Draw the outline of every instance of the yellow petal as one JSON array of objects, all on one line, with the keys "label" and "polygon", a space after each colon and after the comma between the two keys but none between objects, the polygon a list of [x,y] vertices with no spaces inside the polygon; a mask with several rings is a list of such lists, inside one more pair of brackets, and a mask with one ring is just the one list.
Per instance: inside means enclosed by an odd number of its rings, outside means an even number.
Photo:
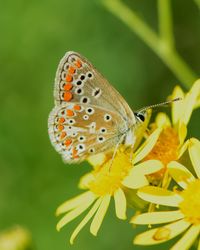
[{"label": "yellow petal", "polygon": [[181,238],[171,249],[172,250],[185,250],[189,249],[194,242],[198,235],[199,235],[200,231],[200,226],[193,226],[191,227],[187,230],[187,231]]},{"label": "yellow petal", "polygon": [[116,215],[119,219],[126,219],[126,198],[124,193],[122,189],[120,188],[116,190],[114,194],[115,207]]},{"label": "yellow petal", "polygon": [[181,210],[178,210],[174,211],[170,211],[154,212],[144,213],[133,217],[130,222],[136,224],[144,225],[147,224],[157,224],[166,223],[178,220],[183,218],[185,216],[179,211]]},{"label": "yellow petal", "polygon": [[78,187],[81,189],[88,189],[89,185],[89,183],[95,179],[95,178],[92,172],[91,172],[89,173],[88,173],[81,177],[81,179],[80,179]]},{"label": "yellow petal", "polygon": [[199,179],[200,177],[200,141],[194,138],[190,139],[190,142],[188,147],[191,161],[193,165],[195,171]]},{"label": "yellow petal", "polygon": [[173,161],[169,163],[167,167],[169,171],[169,173],[174,180],[183,188],[187,188],[188,183],[194,180],[196,180],[195,179],[191,172],[185,167],[181,164],[175,161]]},{"label": "yellow petal", "polygon": [[157,126],[158,127],[162,128],[167,126],[171,126],[171,123],[169,118],[165,113],[161,112],[156,116],[155,122]]},{"label": "yellow petal", "polygon": [[189,140],[185,141],[184,143],[179,150],[178,157],[179,160],[183,154],[184,154],[187,149],[189,144]]},{"label": "yellow petal", "polygon": [[149,183],[146,177],[142,175],[136,176],[131,174],[123,180],[122,184],[126,187],[132,189],[137,189],[141,187],[149,185]]},{"label": "yellow petal", "polygon": [[192,112],[195,107],[195,105],[199,95],[200,95],[200,80],[197,80],[193,85],[191,89],[186,96],[184,102],[184,111],[181,118],[180,119],[183,123],[187,125],[190,119]]},{"label": "yellow petal", "polygon": [[94,167],[97,167],[103,164],[106,158],[106,155],[104,153],[100,153],[98,154],[97,154],[93,156],[88,157],[87,161]]},{"label": "yellow petal", "polygon": [[85,226],[95,213],[100,205],[102,201],[102,197],[100,197],[95,203],[91,209],[81,222],[75,229],[70,238],[70,244],[73,244],[75,239],[76,238],[78,234],[84,226]]},{"label": "yellow petal", "polygon": [[148,186],[140,189],[139,189],[137,193],[139,197],[149,202],[153,203],[167,206],[178,207],[178,205],[182,200],[181,196],[176,194],[173,192],[162,188],[150,186]]},{"label": "yellow petal", "polygon": [[96,196],[90,191],[86,192],[85,192],[80,195],[77,196],[69,200],[68,200],[62,204],[57,208],[56,213],[57,216],[63,213],[68,212],[68,211],[77,207],[81,204],[83,204],[85,202],[90,201],[90,200],[95,198]]},{"label": "yellow petal", "polygon": [[135,166],[130,170],[129,175],[122,181],[123,185],[129,188],[133,189],[137,189],[141,187],[145,186],[149,184],[147,178],[146,179],[145,175],[151,174],[160,170],[163,168],[163,164],[160,161],[156,160],[149,160],[142,162],[142,163]]},{"label": "yellow petal", "polygon": [[200,107],[200,95],[196,101],[195,105],[195,109]]},{"label": "yellow petal", "polygon": [[161,128],[157,128],[146,140],[139,148],[137,151],[136,150],[134,161],[133,159],[134,164],[135,164],[144,158],[152,149],[157,141],[158,138],[162,130]]},{"label": "yellow petal", "polygon": [[187,229],[190,225],[190,223],[184,220],[179,220],[179,221],[169,224],[165,225],[165,226],[149,230],[136,236],[136,237],[134,240],[134,244],[141,245],[150,245],[159,244],[163,242],[167,241],[175,237],[180,234]]},{"label": "yellow petal", "polygon": [[58,223],[56,227],[56,228],[59,232],[61,228],[77,217],[82,213],[94,202],[95,198],[94,197],[90,199],[85,201],[76,208],[73,210],[67,213]]},{"label": "yellow petal", "polygon": [[186,125],[182,122],[180,120],[180,123],[178,125],[178,130],[179,144],[182,145],[183,144],[185,139],[187,135],[187,129]]},{"label": "yellow petal", "polygon": [[90,227],[90,232],[95,236],[96,236],[101,225],[106,213],[109,206],[111,197],[110,195],[105,195],[107,196],[104,196],[102,201],[98,209],[96,214],[95,215]]},{"label": "yellow petal", "polygon": [[182,89],[181,90],[180,86],[176,86],[173,91],[171,98],[171,99],[180,98],[183,100],[177,101],[172,103],[172,121],[174,125],[177,123],[183,111],[183,107],[184,93]]}]

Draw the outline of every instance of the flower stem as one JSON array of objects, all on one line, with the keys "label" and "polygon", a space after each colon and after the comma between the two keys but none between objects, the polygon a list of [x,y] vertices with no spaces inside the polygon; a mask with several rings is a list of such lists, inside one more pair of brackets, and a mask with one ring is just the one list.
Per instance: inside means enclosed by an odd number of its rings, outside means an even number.
[{"label": "flower stem", "polygon": [[[102,4],[113,14],[116,16],[123,22],[135,33],[153,50],[172,71],[175,75],[183,84],[187,88],[191,87],[191,86],[197,77],[193,71],[189,67],[183,59],[177,52],[174,48],[174,41],[171,26],[172,26],[169,0],[164,0],[160,0],[159,7],[159,12],[163,12],[159,16],[161,37],[147,24],[132,10],[119,0],[102,0]],[[161,4],[161,1],[165,2]]]},{"label": "flower stem", "polygon": [[171,9],[171,5],[170,0],[158,0],[158,10],[159,22],[159,26],[160,38],[167,43],[168,47],[172,49],[174,49],[174,42],[173,29],[172,20]]},{"label": "flower stem", "polygon": [[200,0],[194,0],[198,6],[200,9]]}]

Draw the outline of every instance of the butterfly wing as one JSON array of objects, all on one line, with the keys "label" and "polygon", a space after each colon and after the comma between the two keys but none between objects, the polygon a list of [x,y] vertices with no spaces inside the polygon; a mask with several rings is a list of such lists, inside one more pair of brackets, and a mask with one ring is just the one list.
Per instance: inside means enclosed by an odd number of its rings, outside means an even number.
[{"label": "butterfly wing", "polygon": [[115,144],[116,145],[122,134],[119,134],[119,130],[125,129],[126,125],[122,117],[115,113],[115,112],[92,105],[88,106],[87,104],[72,103],[74,104],[67,103],[63,103],[63,104],[54,108],[50,114],[48,123],[49,127],[49,132],[52,144],[55,148],[62,156],[64,160],[68,163],[76,162],[81,161],[94,154],[100,153],[112,148]]},{"label": "butterfly wing", "polygon": [[51,141],[57,151],[62,154],[65,161],[69,163],[73,162],[82,161],[92,154],[96,154],[113,148],[117,143],[122,135],[127,131],[129,127],[135,123],[135,118],[133,113],[124,99],[92,65],[87,59],[75,52],[67,52],[60,62],[56,73],[54,93],[55,103],[56,106],[50,114],[48,124]]},{"label": "butterfly wing", "polygon": [[64,102],[78,102],[97,106],[108,109],[121,115],[128,123],[132,124],[135,120],[133,113],[129,106],[122,96],[109,83],[95,68],[88,60],[79,54],[75,52],[67,52],[60,62],[56,73],[55,84],[54,96],[56,105],[60,105]]}]

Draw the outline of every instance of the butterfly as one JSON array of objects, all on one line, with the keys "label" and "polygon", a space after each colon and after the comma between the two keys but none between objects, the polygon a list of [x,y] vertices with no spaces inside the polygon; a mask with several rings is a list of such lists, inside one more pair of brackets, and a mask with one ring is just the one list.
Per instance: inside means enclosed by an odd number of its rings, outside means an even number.
[{"label": "butterfly", "polygon": [[147,109],[137,112],[133,112],[123,97],[118,92],[95,68],[86,58],[75,52],[67,52],[61,60],[58,66],[56,74],[54,92],[55,106],[50,113],[48,121],[48,129],[51,142],[56,150],[62,155],[63,159],[66,163],[73,163],[80,162],[95,154],[112,150],[121,144],[125,144],[127,147],[136,145],[138,140],[142,135],[146,127],[146,122],[149,117],[149,113]]}]

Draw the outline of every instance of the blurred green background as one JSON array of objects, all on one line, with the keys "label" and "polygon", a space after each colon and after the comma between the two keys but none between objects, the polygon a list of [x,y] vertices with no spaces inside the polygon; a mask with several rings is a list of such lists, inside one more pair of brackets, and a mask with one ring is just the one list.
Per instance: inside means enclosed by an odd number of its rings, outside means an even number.
[{"label": "blurred green background", "polygon": [[[79,52],[89,59],[99,70],[119,91],[126,99],[130,106],[137,109],[145,105],[163,101],[171,92],[174,86],[180,82],[176,77],[156,55],[132,32],[122,22],[112,15],[101,5],[101,1],[83,0],[72,1],[68,0],[28,0],[8,1],[1,1],[0,16],[0,29],[1,33],[0,44],[0,185],[0,231],[18,223],[28,229],[32,234],[34,250],[54,250],[75,249],[79,250],[102,249],[143,249],[145,248],[132,245],[132,238],[141,228],[134,230],[129,223],[116,219],[113,207],[109,209],[97,238],[90,235],[88,226],[81,232],[73,247],[68,243],[70,234],[80,220],[80,217],[67,226],[58,234],[54,228],[58,219],[54,216],[56,207],[65,200],[81,192],[77,188],[78,179],[91,168],[85,162],[80,165],[66,166],[50,144],[47,131],[47,121],[48,115],[53,106],[53,85],[56,69],[59,61],[66,51],[73,50]],[[200,12],[195,2],[188,0],[173,0],[172,7],[173,11],[174,27],[177,49],[193,70],[199,75],[200,67]],[[124,1],[132,8],[154,28],[157,29],[157,9],[155,0]],[[199,111],[195,111],[190,125],[189,134],[200,138],[199,124],[200,120]],[[146,247],[145,249],[168,249],[172,242],[156,247]],[[133,215],[133,211],[129,210],[129,216]]]}]

